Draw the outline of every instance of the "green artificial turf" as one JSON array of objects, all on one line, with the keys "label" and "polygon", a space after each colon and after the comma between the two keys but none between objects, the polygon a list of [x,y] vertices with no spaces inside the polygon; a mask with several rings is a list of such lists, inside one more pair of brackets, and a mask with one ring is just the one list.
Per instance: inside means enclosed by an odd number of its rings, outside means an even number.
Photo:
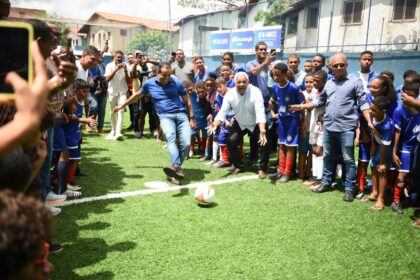
[{"label": "green artificial turf", "polygon": [[[420,279],[420,231],[409,224],[413,209],[407,209],[404,215],[394,214],[388,206],[383,212],[374,212],[369,209],[370,205],[359,201],[348,203],[342,201],[342,192],[338,190],[323,194],[314,194],[301,184],[293,181],[283,185],[275,185],[269,180],[254,180],[215,186],[215,203],[209,208],[199,207],[194,200],[194,190],[160,193],[87,203],[63,207],[63,213],[56,217],[57,231],[55,241],[63,245],[64,251],[49,258],[56,267],[52,279],[284,279]],[[82,170],[90,176],[79,178],[85,197],[143,189],[145,182],[166,180],[161,168],[169,163],[169,158],[165,149],[152,138],[138,140],[131,136],[133,132],[126,132],[124,142],[104,141],[105,135],[87,135],[82,146]],[[227,179],[226,171],[207,166],[195,157],[185,162],[186,183]],[[231,177],[255,174],[255,167],[253,171]]]}]

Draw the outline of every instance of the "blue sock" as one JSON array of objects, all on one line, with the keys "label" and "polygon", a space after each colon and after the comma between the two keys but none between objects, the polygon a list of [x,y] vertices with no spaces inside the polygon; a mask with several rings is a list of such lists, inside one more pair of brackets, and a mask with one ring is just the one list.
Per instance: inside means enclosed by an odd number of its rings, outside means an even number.
[{"label": "blue sock", "polygon": [[67,189],[67,182],[68,164],[64,161],[59,161],[57,165],[58,181],[59,189],[58,193],[60,194],[64,193]]}]

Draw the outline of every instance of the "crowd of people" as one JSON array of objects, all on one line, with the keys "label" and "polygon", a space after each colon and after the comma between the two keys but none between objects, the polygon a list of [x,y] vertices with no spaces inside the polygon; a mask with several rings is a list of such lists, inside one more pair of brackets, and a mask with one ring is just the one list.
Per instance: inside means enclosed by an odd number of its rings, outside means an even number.
[{"label": "crowd of people", "polygon": [[[371,209],[378,212],[384,209],[387,194],[392,198],[391,210],[402,215],[404,202],[418,203],[420,159],[420,103],[419,94],[420,76],[415,70],[402,72],[405,84],[394,86],[394,73],[388,71],[376,72],[372,70],[375,55],[367,50],[360,54],[360,71],[347,73],[348,62],[344,53],[338,53],[326,59],[323,54],[317,54],[300,68],[301,61],[298,54],[290,54],[285,62],[276,61],[276,54],[267,51],[267,44],[261,41],[255,45],[256,58],[242,67],[235,63],[233,52],[225,52],[217,69],[208,69],[202,57],[195,56],[187,63],[183,50],[179,49],[168,58],[150,59],[140,50],[125,55],[121,50],[112,53],[112,61],[106,65],[102,62],[105,56],[110,54],[107,46],[101,51],[92,46],[86,47],[81,57],[75,57],[71,49],[64,47],[56,51],[61,34],[56,25],[37,20],[27,20],[34,28],[35,40],[31,46],[36,74],[31,86],[15,73],[9,73],[5,80],[16,90],[13,104],[0,99],[0,190],[0,200],[1,232],[11,237],[0,239],[2,264],[0,274],[9,279],[25,279],[37,274],[49,274],[52,268],[48,260],[48,253],[62,250],[61,246],[51,242],[51,216],[62,212],[58,206],[66,200],[82,196],[81,187],[74,177],[86,175],[80,169],[82,139],[92,133],[107,134],[106,141],[124,140],[123,129],[124,107],[129,106],[130,128],[138,140],[144,137],[145,120],[148,115],[150,133],[158,143],[164,140],[171,163],[162,169],[170,183],[180,185],[185,175],[181,165],[188,159],[200,161],[215,168],[224,168],[232,175],[244,172],[246,167],[258,165],[258,177],[262,180],[268,177],[280,185],[294,179],[301,181],[315,193],[331,191],[336,184],[336,178],[341,176],[344,189],[343,201],[350,202],[357,198],[366,203],[373,202]],[[109,102],[110,130],[104,127],[107,102]],[[244,136],[249,136],[249,151],[244,151]],[[368,167],[371,166],[371,181],[367,181]],[[277,169],[272,175],[267,172],[272,165]],[[415,220],[412,225],[420,227],[420,220]],[[22,234],[12,234],[11,227]],[[354,153],[358,148],[358,164]],[[277,156],[270,164],[272,153]]]}]

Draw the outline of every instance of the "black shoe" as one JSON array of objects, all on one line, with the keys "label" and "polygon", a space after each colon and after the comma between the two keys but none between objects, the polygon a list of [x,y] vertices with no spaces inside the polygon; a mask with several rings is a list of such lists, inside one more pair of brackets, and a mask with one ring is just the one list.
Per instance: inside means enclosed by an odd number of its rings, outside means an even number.
[{"label": "black shoe", "polygon": [[182,168],[179,166],[175,166],[176,174],[175,178],[176,177],[178,179],[182,179],[184,178],[184,174]]},{"label": "black shoe", "polygon": [[391,205],[391,209],[395,212],[399,214],[403,214],[404,212],[403,207],[402,209],[402,204],[399,202],[393,202]]},{"label": "black shoe", "polygon": [[276,180],[276,183],[284,183],[288,182],[290,177],[288,175],[284,174],[280,176],[280,178]]},{"label": "black shoe", "polygon": [[232,166],[226,169],[229,173],[232,172],[233,169],[235,169],[235,167],[233,164]]},{"label": "black shoe", "polygon": [[52,253],[58,253],[62,251],[63,249],[63,247],[59,244],[54,244],[50,242],[48,242],[49,246],[49,252]]},{"label": "black shoe", "polygon": [[319,193],[327,192],[332,190],[332,187],[329,185],[324,183],[320,183],[322,184],[317,188],[316,189],[312,189],[312,192]]},{"label": "black shoe", "polygon": [[177,171],[175,167],[173,166],[167,166],[169,167],[164,167],[163,170],[165,174],[169,177],[178,177],[177,175]]},{"label": "black shoe", "polygon": [[354,196],[352,191],[345,191],[345,193],[343,197],[343,201],[348,202],[352,202],[354,200]]}]

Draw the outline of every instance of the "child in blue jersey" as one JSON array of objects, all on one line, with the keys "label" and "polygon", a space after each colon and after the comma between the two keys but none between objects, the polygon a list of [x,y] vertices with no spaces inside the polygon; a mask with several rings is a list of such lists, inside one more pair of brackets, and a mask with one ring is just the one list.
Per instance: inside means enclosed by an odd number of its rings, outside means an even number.
[{"label": "child in blue jersey", "polygon": [[231,73],[232,71],[228,65],[223,65],[219,67],[220,77],[221,77],[225,79],[227,88],[233,88],[235,85],[233,77],[231,77]]},{"label": "child in blue jersey", "polygon": [[[230,130],[233,124],[234,118],[234,113],[232,109],[227,116],[225,121],[221,127],[216,139],[214,139],[220,148],[221,160],[213,165],[216,167],[221,168],[229,166],[230,162],[229,161],[229,157],[227,143],[228,138]],[[224,97],[228,89],[226,85],[226,81],[223,77],[218,77],[215,82],[218,94],[217,95],[214,102],[214,110],[216,114],[221,109],[223,102]]]},{"label": "child in blue jersey", "polygon": [[373,124],[377,133],[371,137],[371,155],[372,155],[370,164],[372,175],[372,191],[369,197],[362,199],[363,202],[377,201],[374,205],[370,208],[375,211],[379,211],[384,209],[384,198],[387,185],[388,171],[392,163],[392,146],[391,144],[394,137],[394,126],[391,118],[387,116],[386,111],[390,103],[388,97],[384,96],[378,96],[371,102],[369,114],[373,119]]},{"label": "child in blue jersey", "polygon": [[277,182],[282,183],[287,182],[290,178],[296,152],[296,148],[298,145],[300,124],[305,121],[304,114],[301,115],[300,112],[292,112],[288,109],[290,105],[297,104],[302,104],[304,101],[303,97],[296,85],[288,80],[287,77],[288,68],[286,64],[282,63],[279,63],[274,66],[272,71],[274,81],[276,82],[273,86],[273,95],[271,101],[274,107],[276,105],[278,109],[278,118],[279,140],[280,147],[279,150],[279,161]]},{"label": "child in blue jersey", "polygon": [[[370,160],[371,140],[372,135],[370,130],[367,124],[365,119],[361,117],[360,120],[360,136],[359,134],[360,141],[355,140],[359,143],[359,156],[358,173],[357,173],[359,193],[358,197],[361,198],[364,192],[364,188],[367,176],[367,165]],[[392,119],[393,113],[397,106],[397,98],[396,94],[395,89],[390,79],[384,76],[375,76],[369,83],[369,92],[366,93],[366,98],[369,104],[371,104],[373,99],[380,96],[384,96],[388,97],[390,103],[387,107],[386,112],[388,118]]]},{"label": "child in blue jersey", "polygon": [[205,96],[204,83],[200,81],[195,85],[189,81],[183,81],[183,83],[189,96],[193,109],[196,122],[196,127],[192,130],[191,135],[191,140],[190,151],[189,156],[193,156],[194,152],[195,139],[197,137],[200,148],[200,152],[204,151],[204,156],[208,158],[209,152],[208,147],[204,146],[207,140],[207,132],[205,129],[207,126],[206,115],[203,110],[201,103],[203,98],[205,103],[206,101]]},{"label": "child in blue jersey", "polygon": [[69,163],[67,181],[68,184],[72,183],[74,178],[77,167],[81,159],[80,151],[79,146],[79,142],[81,138],[80,129],[80,124],[84,123],[90,126],[96,125],[96,121],[93,117],[87,118],[82,118],[83,116],[84,104],[90,89],[90,88],[87,82],[81,79],[76,79],[73,84],[74,93],[74,97],[68,102],[64,108],[65,113],[67,113],[69,117],[69,122],[66,124],[62,124],[66,140],[67,148],[69,152]]},{"label": "child in blue jersey", "polygon": [[[394,113],[393,120],[396,129],[393,146],[393,163],[399,172],[397,182],[394,187],[394,195],[393,202],[391,206],[392,210],[403,215],[403,211],[401,203],[401,195],[404,189],[408,175],[413,170],[414,164],[414,154],[417,143],[417,138],[420,132],[420,113],[414,107],[403,105],[397,108]],[[407,95],[417,99],[419,95],[419,84],[414,82],[405,84],[402,89],[402,92]]]}]

